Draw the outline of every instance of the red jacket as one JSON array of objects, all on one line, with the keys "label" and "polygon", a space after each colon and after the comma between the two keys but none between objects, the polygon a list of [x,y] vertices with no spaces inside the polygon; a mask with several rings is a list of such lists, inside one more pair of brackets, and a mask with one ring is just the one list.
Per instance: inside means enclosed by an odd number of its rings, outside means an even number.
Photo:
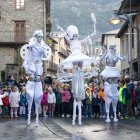
[{"label": "red jacket", "polygon": [[2,98],[3,106],[8,107],[9,107],[9,96],[5,96],[7,97]]}]

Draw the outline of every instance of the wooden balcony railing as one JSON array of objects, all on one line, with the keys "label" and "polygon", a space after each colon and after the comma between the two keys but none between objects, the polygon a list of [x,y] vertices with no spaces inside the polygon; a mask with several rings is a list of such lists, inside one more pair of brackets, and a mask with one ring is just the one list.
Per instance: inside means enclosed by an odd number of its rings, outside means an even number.
[{"label": "wooden balcony railing", "polygon": [[64,57],[66,58],[68,55],[68,50],[66,50],[61,47],[60,48],[58,53]]},{"label": "wooden balcony railing", "polygon": [[57,64],[52,62],[48,61],[48,64],[47,69],[55,71],[57,71]]},{"label": "wooden balcony railing", "polygon": [[14,34],[16,33],[12,31],[0,31],[0,42],[5,42],[3,43],[7,42],[5,43],[12,42],[22,43],[26,42],[26,33],[18,33]]}]

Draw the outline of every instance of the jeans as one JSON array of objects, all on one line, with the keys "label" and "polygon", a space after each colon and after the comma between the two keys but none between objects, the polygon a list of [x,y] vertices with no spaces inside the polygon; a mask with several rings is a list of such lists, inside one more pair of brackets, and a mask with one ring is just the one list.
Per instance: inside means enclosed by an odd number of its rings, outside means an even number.
[{"label": "jeans", "polygon": [[103,102],[99,104],[100,108],[100,115],[104,116],[105,114],[105,103]]},{"label": "jeans", "polygon": [[132,107],[132,99],[127,99],[126,108],[126,115],[129,117],[134,117],[134,111]]},{"label": "jeans", "polygon": [[84,115],[91,117],[92,111],[92,104],[86,104],[86,114]]},{"label": "jeans", "polygon": [[126,113],[126,107],[123,103],[118,101],[118,114],[120,111],[121,116],[125,117]]},{"label": "jeans", "polygon": [[62,113],[66,118],[66,115],[70,114],[69,113],[69,102],[62,102]]}]

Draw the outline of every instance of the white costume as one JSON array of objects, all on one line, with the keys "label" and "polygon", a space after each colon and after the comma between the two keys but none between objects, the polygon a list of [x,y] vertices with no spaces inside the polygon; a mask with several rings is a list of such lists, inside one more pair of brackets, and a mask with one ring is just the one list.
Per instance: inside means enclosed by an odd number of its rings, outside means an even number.
[{"label": "white costume", "polygon": [[90,63],[94,61],[94,59],[86,55],[81,52],[82,47],[80,41],[78,39],[79,36],[77,27],[73,25],[69,25],[71,26],[68,26],[67,31],[67,33],[65,33],[65,37],[66,39],[69,43],[71,53],[65,60],[60,63],[62,66],[63,64],[63,69],[68,69],[73,67],[72,61],[73,62],[81,62],[81,61],[83,62],[83,66],[89,66],[92,64]]},{"label": "white costume", "polygon": [[81,109],[81,102],[84,98],[85,100],[85,93],[84,78],[84,74],[82,70],[77,67],[76,69],[75,67],[75,71],[72,78],[72,90],[74,101],[73,106],[74,104],[73,111],[73,116],[72,125],[75,125],[76,115],[76,108],[78,105],[78,114],[79,112],[78,119],[78,124],[81,125],[82,125],[81,118],[81,112],[82,114]]},{"label": "white costume", "polygon": [[33,101],[33,99],[35,103],[36,121],[36,126],[39,126],[38,119],[38,112],[39,108],[43,93],[42,88],[41,77],[43,73],[42,60],[47,60],[51,55],[51,51],[50,47],[45,44],[44,43],[43,38],[43,34],[41,30],[38,30],[34,32],[33,36],[30,40],[29,44],[24,45],[21,49],[21,55],[24,60],[23,67],[24,67],[26,72],[29,76],[29,79],[26,85],[27,94],[28,110],[28,120],[27,124],[30,125],[31,109]]},{"label": "white costume", "polygon": [[72,91],[74,99],[73,106],[73,116],[72,125],[75,125],[76,115],[76,108],[78,104],[79,113],[78,120],[78,124],[81,125],[82,125],[81,116],[81,101],[85,98],[84,81],[84,72],[82,71],[82,67],[85,66],[90,66],[93,61],[94,63],[94,59],[88,56],[83,54],[81,51],[82,48],[80,43],[78,39],[79,36],[77,27],[73,25],[69,25],[67,29],[67,32],[65,32],[61,27],[57,27],[64,33],[65,37],[69,44],[71,53],[65,60],[60,63],[60,67],[61,66],[65,69],[69,69],[73,68],[74,70],[74,72],[72,78]]},{"label": "white costume", "polygon": [[125,57],[120,56],[115,53],[116,49],[114,48],[117,46],[113,45],[110,45],[109,51],[108,49],[103,55],[102,54],[101,60],[105,59],[106,60],[106,64],[105,68],[101,73],[100,75],[104,77],[105,79],[106,77],[106,82],[104,84],[104,89],[106,100],[105,99],[105,104],[107,116],[106,122],[111,122],[110,117],[109,119],[109,115],[110,105],[112,101],[112,103],[114,114],[114,122],[118,122],[118,120],[116,114],[116,110],[118,99],[119,94],[118,96],[117,83],[117,78],[121,77],[120,76],[120,74],[116,67],[116,62],[117,64],[118,60],[123,60],[123,61],[127,59]]}]

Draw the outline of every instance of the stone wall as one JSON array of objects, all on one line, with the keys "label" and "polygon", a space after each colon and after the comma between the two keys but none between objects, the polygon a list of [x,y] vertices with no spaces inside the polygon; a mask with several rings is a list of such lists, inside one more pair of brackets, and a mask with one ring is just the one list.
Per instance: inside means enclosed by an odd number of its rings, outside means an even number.
[{"label": "stone wall", "polygon": [[6,64],[5,74],[5,78],[6,78],[10,75],[14,75],[13,76],[16,81],[19,81],[19,70],[17,65],[15,64]]},{"label": "stone wall", "polygon": [[5,69],[7,63],[12,64],[14,63],[14,48],[0,48],[0,71],[2,70],[6,70]]},{"label": "stone wall", "polygon": [[[46,19],[45,4],[45,0],[25,0],[25,9],[23,10],[16,10],[15,7],[15,1],[17,0],[0,0],[0,11],[1,15],[0,22],[0,71],[5,70],[7,62],[9,64],[15,64],[14,60],[16,59],[14,48],[18,47],[19,49],[21,46],[21,44],[17,45],[14,39],[14,21],[25,21],[26,23],[26,41],[27,43],[32,36],[34,31],[37,30],[43,30],[44,33],[46,33],[46,23],[45,25]],[[7,71],[11,70],[12,72],[12,69],[10,69]],[[15,44],[16,44],[16,46],[12,45]],[[3,43],[5,44],[3,47]],[[17,69],[15,68],[15,70],[19,70]],[[0,78],[1,80],[1,76]],[[11,43],[13,44],[10,44]]]},{"label": "stone wall", "polygon": [[[0,26],[0,36],[3,35],[3,36],[5,35],[6,36],[2,38],[7,40],[5,40],[5,42],[8,41],[8,42],[13,38],[14,32],[14,21],[26,21],[26,41],[29,41],[29,39],[32,35],[35,30],[40,29],[44,31],[45,31],[45,27],[44,22],[45,24],[44,20],[46,19],[44,12],[44,1],[42,0],[25,0],[25,10],[15,10],[15,0],[0,0],[1,13]],[[1,43],[1,39],[0,37],[0,41]]]}]

